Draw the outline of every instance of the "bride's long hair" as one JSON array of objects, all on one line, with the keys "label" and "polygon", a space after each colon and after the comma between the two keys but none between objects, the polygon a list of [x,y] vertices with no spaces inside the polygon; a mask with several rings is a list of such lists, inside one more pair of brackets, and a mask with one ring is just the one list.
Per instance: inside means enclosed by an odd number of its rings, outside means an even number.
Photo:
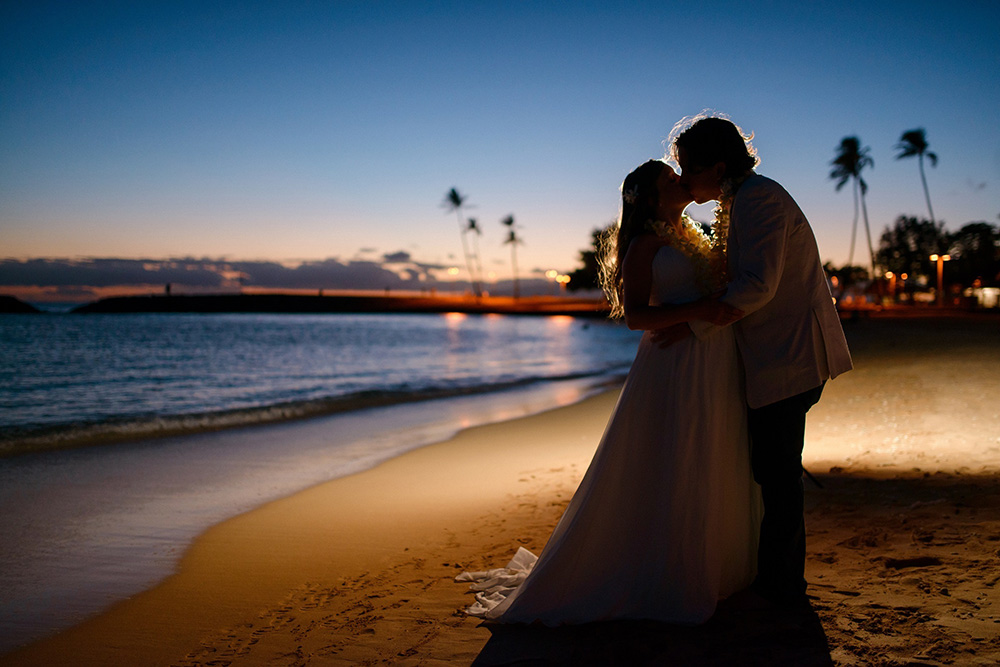
[{"label": "bride's long hair", "polygon": [[600,283],[611,308],[610,317],[615,318],[624,317],[624,292],[622,268],[625,255],[633,239],[648,231],[647,223],[654,220],[659,204],[658,179],[667,165],[663,160],[648,160],[627,175],[621,187],[622,195],[621,214],[617,225],[608,229],[601,237],[599,260]]}]

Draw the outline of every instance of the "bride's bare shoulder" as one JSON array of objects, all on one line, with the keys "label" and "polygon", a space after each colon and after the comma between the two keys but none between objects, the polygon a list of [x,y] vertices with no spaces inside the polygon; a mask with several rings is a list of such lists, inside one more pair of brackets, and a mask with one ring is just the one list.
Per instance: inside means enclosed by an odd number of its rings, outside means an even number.
[{"label": "bride's bare shoulder", "polygon": [[668,244],[663,238],[651,232],[637,235],[631,241],[625,256],[625,265],[639,265],[648,266],[652,259],[661,248]]},{"label": "bride's bare shoulder", "polygon": [[634,250],[642,252],[655,252],[664,246],[669,244],[666,239],[652,232],[646,232],[633,238],[629,245],[629,253]]}]

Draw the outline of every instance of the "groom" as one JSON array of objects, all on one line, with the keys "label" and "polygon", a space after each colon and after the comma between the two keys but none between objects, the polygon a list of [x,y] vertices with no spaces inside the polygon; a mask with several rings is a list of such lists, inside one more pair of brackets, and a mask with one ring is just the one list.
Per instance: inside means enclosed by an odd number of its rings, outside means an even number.
[{"label": "groom", "polygon": [[[724,118],[704,117],[675,138],[671,152],[682,170],[680,181],[698,204],[713,200],[730,209],[728,244],[730,281],[722,300],[746,312],[745,317],[733,325],[746,379],[747,409],[753,476],[762,489],[764,508],[758,553],[758,573],[751,590],[775,604],[795,604],[805,601],[805,534],[801,459],[807,410],[818,401],[826,380],[852,369],[852,362],[810,225],[793,198],[776,182],[752,171],[758,160],[739,128]],[[696,336],[704,336],[713,326],[699,321],[689,324]]]}]

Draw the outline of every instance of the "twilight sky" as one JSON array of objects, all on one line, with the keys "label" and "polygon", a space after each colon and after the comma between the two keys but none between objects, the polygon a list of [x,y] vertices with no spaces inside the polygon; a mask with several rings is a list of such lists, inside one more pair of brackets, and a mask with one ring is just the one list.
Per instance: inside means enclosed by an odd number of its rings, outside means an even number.
[{"label": "twilight sky", "polygon": [[0,11],[0,260],[108,258],[151,260],[186,257],[234,261],[376,263],[408,257],[423,267],[462,265],[457,219],[439,206],[451,186],[467,195],[482,229],[483,265],[505,277],[510,263],[499,219],[513,213],[525,242],[518,254],[521,268],[572,270],[593,229],[616,217],[621,179],[638,162],[663,155],[662,143],[677,120],[706,108],[721,110],[754,134],[763,173],[781,181],[798,201],[815,227],[823,257],[842,265],[847,259],[852,209],[850,189],[835,192],[828,165],[842,137],[856,133],[871,150],[875,168],[865,174],[874,238],[901,213],[927,217],[916,159],[896,161],[893,146],[905,130],[923,126],[940,163],[927,174],[936,216],[953,230],[972,220],[996,223],[1000,208],[1000,45],[1000,4],[992,0],[959,2],[431,2],[52,2],[4,1]]}]

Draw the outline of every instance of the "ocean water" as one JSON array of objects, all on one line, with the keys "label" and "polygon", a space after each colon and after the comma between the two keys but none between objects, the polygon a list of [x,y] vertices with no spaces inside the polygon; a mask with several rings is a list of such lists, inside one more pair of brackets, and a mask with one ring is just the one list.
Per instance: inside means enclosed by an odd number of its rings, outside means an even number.
[{"label": "ocean water", "polygon": [[635,348],[636,335],[613,323],[564,317],[432,315],[195,315],[171,314],[95,315],[0,315],[0,451],[24,451],[89,442],[191,432],[486,391],[540,382],[601,375],[627,367]]},{"label": "ocean water", "polygon": [[639,335],[611,322],[557,317],[426,315],[52,315],[0,316],[0,444],[8,454],[0,459],[0,637],[0,653],[65,628],[168,577],[191,541],[212,524],[312,485],[363,470],[415,448],[446,439],[462,428],[518,417],[582,400],[625,373],[634,355]]}]

